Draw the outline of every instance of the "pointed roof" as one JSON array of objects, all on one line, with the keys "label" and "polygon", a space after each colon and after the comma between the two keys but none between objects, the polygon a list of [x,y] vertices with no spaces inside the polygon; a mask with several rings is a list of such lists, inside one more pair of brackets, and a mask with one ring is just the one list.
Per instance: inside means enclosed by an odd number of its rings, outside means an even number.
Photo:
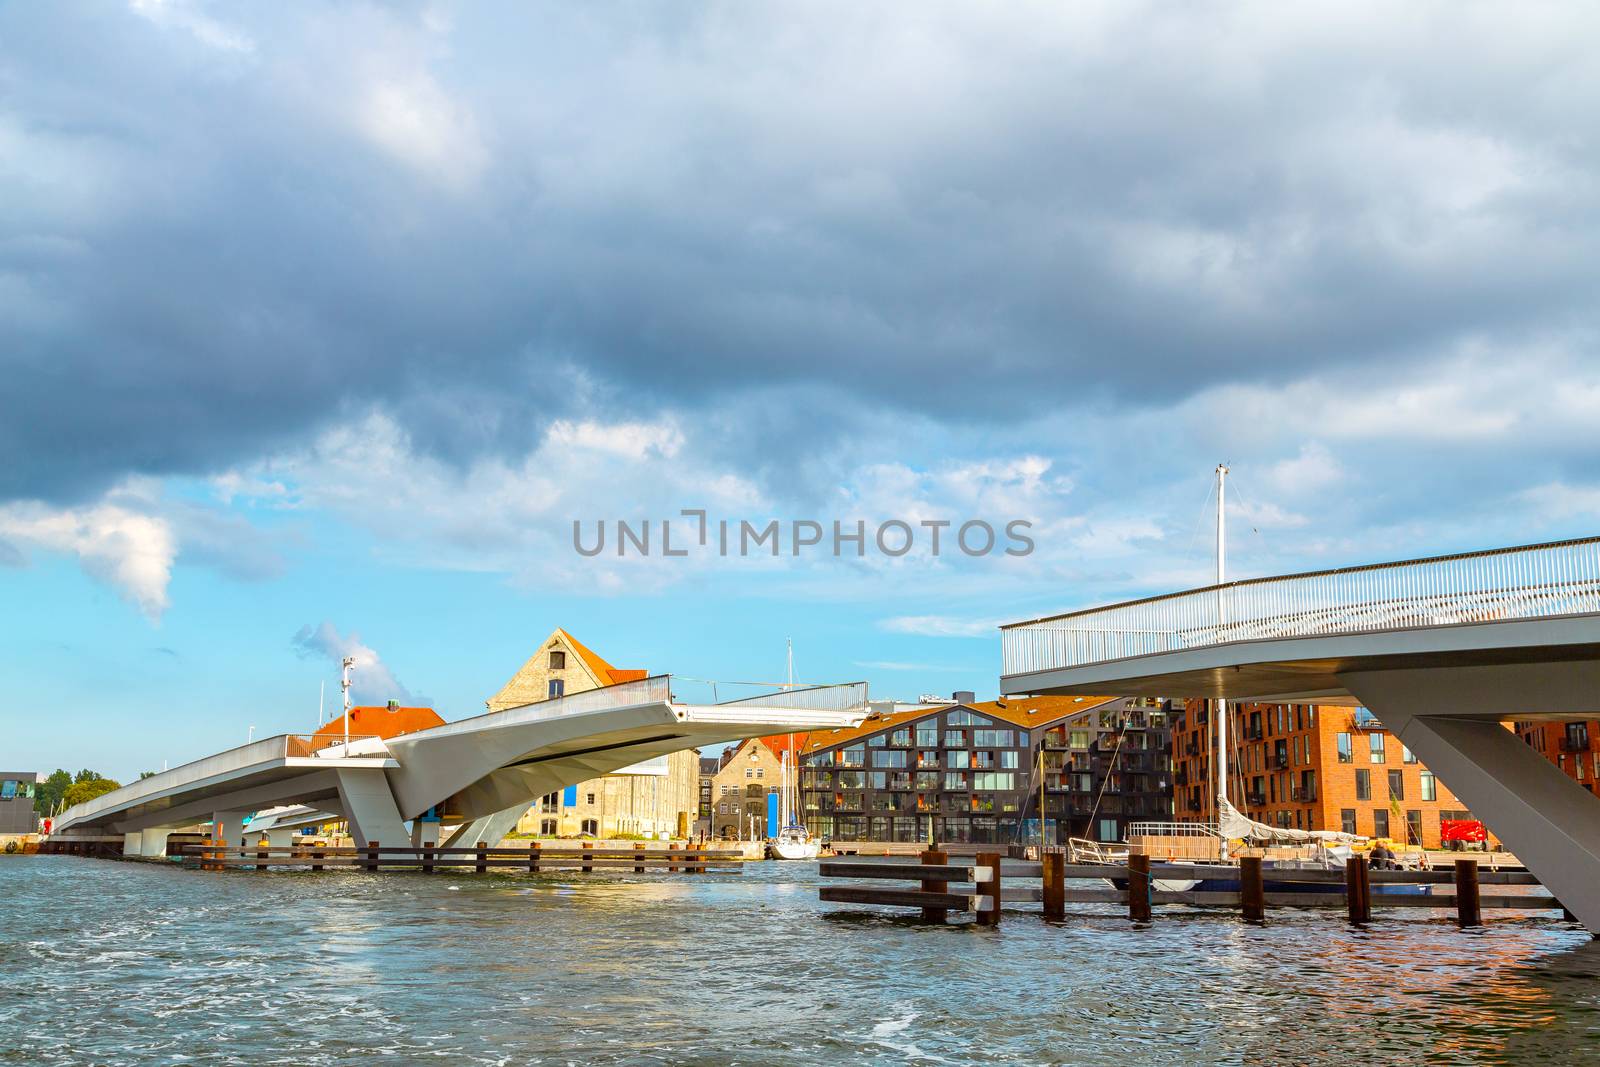
[{"label": "pointed roof", "polygon": [[602,685],[615,685],[623,682],[639,680],[648,676],[648,671],[641,669],[618,669],[576,639],[570,632],[558,627],[556,631],[584,661],[586,666]]}]

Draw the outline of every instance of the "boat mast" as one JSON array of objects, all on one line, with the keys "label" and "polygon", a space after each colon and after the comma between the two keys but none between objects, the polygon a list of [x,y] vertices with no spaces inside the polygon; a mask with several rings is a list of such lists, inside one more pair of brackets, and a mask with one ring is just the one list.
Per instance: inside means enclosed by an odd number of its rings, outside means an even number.
[{"label": "boat mast", "polygon": [[[1227,622],[1223,585],[1225,578],[1225,483],[1229,468],[1220,462],[1216,467],[1217,483],[1216,543],[1217,618],[1219,630]],[[1218,785],[1217,819],[1220,825],[1224,808],[1228,801],[1227,716],[1227,700],[1220,698],[1216,702],[1216,756],[1215,761]],[[1227,841],[1224,837],[1221,842],[1222,859],[1227,859]]]}]

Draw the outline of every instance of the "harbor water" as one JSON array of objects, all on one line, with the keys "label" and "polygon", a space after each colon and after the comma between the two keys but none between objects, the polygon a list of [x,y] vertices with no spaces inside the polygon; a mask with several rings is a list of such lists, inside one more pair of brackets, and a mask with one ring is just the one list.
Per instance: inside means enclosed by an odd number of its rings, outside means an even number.
[{"label": "harbor water", "polygon": [[925,925],[898,914],[818,903],[814,863],[756,863],[726,876],[205,872],[59,856],[0,857],[0,1062],[36,1064],[329,1064],[433,1061],[452,1064],[1169,1063],[1593,1063],[1600,1054],[1600,945],[1579,927],[1549,917],[1496,913],[1485,928],[1459,930],[1445,912],[1413,911],[1355,930],[1336,911],[1275,911],[1263,927],[1216,914],[1163,906],[1149,926],[1135,927],[1109,907],[1079,906],[1063,925],[1009,911],[999,929]]}]

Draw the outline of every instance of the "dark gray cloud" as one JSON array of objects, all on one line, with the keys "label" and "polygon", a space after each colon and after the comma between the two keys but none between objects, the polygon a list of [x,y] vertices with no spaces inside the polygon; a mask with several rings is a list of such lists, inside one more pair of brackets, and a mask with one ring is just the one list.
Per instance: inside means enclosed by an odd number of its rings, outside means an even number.
[{"label": "dark gray cloud", "polygon": [[1474,343],[1505,353],[1554,344],[1570,360],[1592,357],[1597,254],[1594,15],[1421,4],[1401,14],[1348,8],[920,8],[916,17],[837,6],[586,9],[552,5],[472,6],[445,17],[426,4],[265,11],[172,3],[134,9],[9,7],[0,12],[0,448],[0,498],[80,499],[130,474],[210,473],[285,447],[375,406],[395,414],[418,449],[461,464],[486,453],[525,454],[552,418],[573,412],[678,409],[704,420],[740,467],[790,479],[825,450],[870,451],[888,417],[984,430],[1065,409],[1171,406],[1220,381],[1285,385],[1316,372],[1383,380]]}]

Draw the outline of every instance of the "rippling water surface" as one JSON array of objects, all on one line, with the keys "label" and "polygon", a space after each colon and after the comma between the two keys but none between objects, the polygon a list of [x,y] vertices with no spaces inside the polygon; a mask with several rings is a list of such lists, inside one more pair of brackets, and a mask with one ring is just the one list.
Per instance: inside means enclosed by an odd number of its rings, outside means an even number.
[{"label": "rippling water surface", "polygon": [[352,1063],[356,1062],[785,1064],[850,1062],[1185,1063],[1600,1062],[1600,946],[1578,927],[1544,919],[1498,919],[1480,930],[1460,931],[1441,913],[1419,912],[1354,931],[1333,913],[1276,913],[1266,927],[1168,907],[1142,929],[1105,909],[1086,908],[1060,926],[1011,912],[998,930],[926,926],[893,916],[818,904],[813,864],[750,864],[743,873],[694,877],[207,872],[43,855],[0,859],[0,1061],[22,1063]]}]

